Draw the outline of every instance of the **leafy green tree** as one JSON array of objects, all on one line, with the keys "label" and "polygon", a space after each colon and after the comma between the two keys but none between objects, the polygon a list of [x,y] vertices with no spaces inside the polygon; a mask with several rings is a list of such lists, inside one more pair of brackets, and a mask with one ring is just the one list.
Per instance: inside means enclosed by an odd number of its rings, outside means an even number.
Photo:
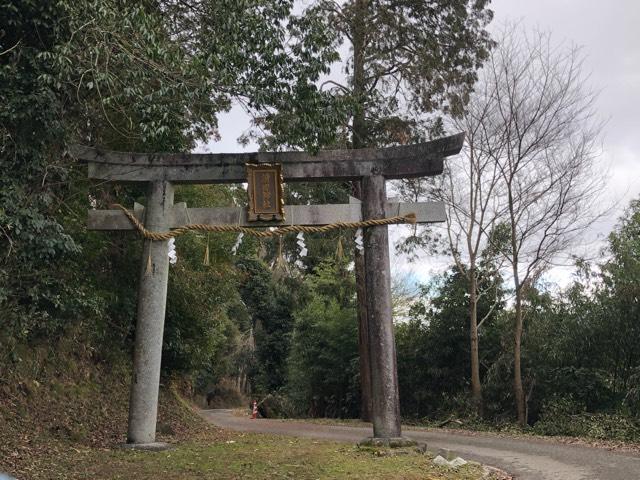
[{"label": "leafy green tree", "polygon": [[55,73],[55,66],[46,58],[70,33],[66,9],[54,4],[39,2],[2,2],[0,7],[3,19],[0,46],[0,164],[3,174],[0,179],[0,244],[3,254],[0,260],[0,304],[3,310],[2,327],[3,334],[20,339],[55,331],[60,324],[53,322],[52,316],[65,317],[83,312],[83,289],[65,269],[50,268],[72,259],[79,251],[79,247],[53,216],[60,205],[57,196],[68,179],[68,172],[62,160],[64,152],[57,140],[67,134],[67,127],[61,118],[64,108],[64,99],[58,87],[41,80]]},{"label": "leafy green tree", "polygon": [[[421,301],[416,303],[410,311],[410,322],[396,324],[400,398],[405,414],[419,417],[450,413],[452,408],[461,407],[466,409],[468,405],[464,402],[457,405],[452,401],[467,391],[470,381],[470,371],[468,307],[467,277],[455,267],[433,283],[421,287]],[[487,349],[482,353],[481,360],[483,377],[499,353],[499,337],[492,331],[498,315],[503,307],[502,300],[497,305],[487,298],[481,298],[478,305],[480,314],[487,317],[486,326],[480,334],[487,343]],[[501,281],[494,278],[494,287],[497,291],[497,298],[502,299]]]},{"label": "leafy green tree", "polygon": [[337,48],[337,35],[314,16],[293,14],[294,0],[222,0],[163,0],[159,2],[163,14],[168,18],[170,30],[195,57],[200,58],[210,77],[206,83],[215,94],[225,102],[232,100],[238,102],[251,112],[259,129],[268,129],[272,137],[257,136],[264,146],[301,146],[312,150],[334,141],[337,123],[343,123],[344,109],[334,96],[320,90],[315,84],[321,75],[329,73],[329,65],[338,59]]},{"label": "leafy green tree", "polygon": [[289,370],[289,379],[287,390],[297,408],[305,415],[324,417],[352,417],[357,416],[359,405],[358,358],[357,327],[355,305],[355,285],[352,271],[348,271],[344,260],[324,260],[305,281],[309,297],[304,306],[296,311],[290,356],[288,360]]},{"label": "leafy green tree", "polygon": [[635,401],[630,403],[636,414],[640,411],[637,394],[640,384],[640,349],[634,340],[640,333],[640,200],[636,199],[632,201],[616,228],[609,236],[609,248],[611,256],[602,267],[603,288],[599,297],[602,307],[602,320],[600,333],[603,341],[608,343],[603,350],[604,355],[603,362],[612,374],[612,383],[615,391],[626,395],[631,402],[634,393],[636,394]]},{"label": "leafy green tree", "polygon": [[[344,69],[346,83],[330,80],[324,83],[338,95],[347,98],[352,106],[350,123],[345,133],[345,139],[352,148],[395,145],[419,141],[442,132],[442,122],[428,118],[432,113],[458,114],[466,102],[476,77],[476,71],[487,56],[492,43],[485,28],[492,18],[492,12],[486,8],[488,1],[459,0],[454,2],[437,0],[428,2],[411,0],[386,1],[353,0],[340,4],[333,1],[320,0],[310,10],[309,15],[316,15],[329,23],[339,34],[342,41],[351,47]],[[359,327],[362,333],[367,330],[366,300],[364,286],[364,258],[356,253],[355,261],[359,290],[358,297]],[[370,415],[370,403],[368,389],[368,347],[365,340],[360,346],[363,393],[362,418],[366,420]],[[362,197],[358,183],[352,186],[354,196]]]},{"label": "leafy green tree", "polygon": [[[461,0],[453,2],[436,0],[427,2],[410,0],[396,1],[384,1],[352,0],[339,7],[334,1],[319,2],[316,8],[325,14],[352,48],[352,56],[347,63],[348,85],[335,85],[356,99],[353,114],[352,139],[354,147],[403,143],[421,136],[419,119],[421,114],[441,110],[446,113],[459,113],[466,102],[476,77],[476,71],[487,57],[491,42],[485,28],[492,18],[492,12],[486,8],[489,2]],[[403,111],[412,113],[403,116]]]},{"label": "leafy green tree", "polygon": [[544,285],[529,290],[525,299],[528,326],[523,337],[523,375],[527,391],[527,414],[532,423],[536,422],[545,404],[560,399],[572,402],[591,411],[611,405],[611,391],[603,380],[607,377],[606,372],[600,368],[601,364],[599,356],[597,319],[601,317],[598,303],[586,290],[583,276],[579,278],[558,297],[546,290]]},{"label": "leafy green tree", "polygon": [[[176,246],[179,261],[170,267],[162,363],[164,372],[177,372],[187,375],[197,372],[201,376],[218,379],[226,375],[231,368],[226,359],[231,353],[235,340],[247,326],[232,316],[241,302],[237,287],[240,279],[232,261],[231,248],[236,238],[232,235],[216,235],[210,238],[205,235],[188,235],[177,238]],[[177,189],[176,202],[185,201],[194,207],[228,205],[230,201],[230,194],[225,187],[199,186],[182,186]],[[210,265],[205,265],[203,261],[205,248],[209,249]]]},{"label": "leafy green tree", "polygon": [[[638,335],[637,309],[637,265],[640,252],[638,246],[639,202],[634,200],[610,235],[605,257],[599,265],[591,265],[582,260],[578,261],[574,282],[568,287],[555,294],[540,282],[528,289],[523,301],[527,314],[523,340],[522,366],[527,395],[527,414],[537,431],[546,434],[589,436],[599,438],[613,437],[622,439],[637,436],[638,422],[631,417],[638,414],[638,366],[640,362],[637,346],[630,339]],[[493,382],[491,391],[508,393],[508,371],[502,371],[504,379]]]},{"label": "leafy green tree", "polygon": [[[475,71],[487,56],[491,43],[485,28],[492,18],[492,12],[486,8],[488,1],[432,1],[372,2],[365,0],[356,0],[343,3],[321,0],[312,5],[302,16],[300,25],[316,33],[307,36],[316,45],[336,46],[344,43],[351,47],[351,53],[344,63],[344,71],[347,81],[325,80],[318,92],[307,87],[302,97],[322,115],[322,127],[314,138],[316,147],[350,146],[356,148],[397,144],[426,138],[425,130],[430,128],[432,133],[442,132],[441,123],[432,124],[423,117],[437,110],[455,114],[466,101],[475,79]],[[256,126],[268,131],[257,136],[264,147],[308,147],[301,123],[315,124],[308,117],[311,113],[285,95],[278,111],[256,118]],[[361,256],[355,255],[357,276],[361,286],[359,300],[360,330],[367,331]],[[311,255],[304,262],[312,270],[328,249],[323,242],[312,240]],[[368,373],[366,345],[361,345],[361,375],[365,386]],[[326,75],[329,63],[338,59],[334,51],[326,55],[316,54]],[[337,185],[331,187],[344,195],[347,191],[359,196],[357,185]],[[363,418],[368,418],[369,404],[366,386],[362,410]],[[345,242],[346,251],[353,251],[351,242]],[[288,250],[295,257],[295,251],[290,244]],[[297,195],[299,189],[290,189]]]},{"label": "leafy green tree", "polygon": [[299,285],[294,278],[285,277],[279,281],[275,280],[269,267],[260,260],[247,258],[238,260],[237,267],[241,275],[239,286],[241,297],[251,317],[251,326],[255,339],[256,370],[251,375],[251,383],[259,393],[269,393],[279,390],[285,385],[287,378],[287,358],[289,354],[294,320],[292,314],[297,306]]},{"label": "leafy green tree", "polygon": [[[84,231],[85,210],[92,204],[100,208],[116,201],[129,205],[135,200],[143,201],[144,189],[126,186],[90,186],[85,179],[84,169],[65,153],[67,143],[80,142],[118,150],[183,151],[192,147],[195,141],[207,139],[217,125],[216,114],[229,108],[233,98],[243,102],[251,109],[266,114],[288,102],[324,102],[329,95],[320,93],[313,83],[333,53],[331,40],[314,26],[291,14],[292,2],[129,2],[87,0],[48,3],[28,1],[2,2],[3,29],[0,38],[0,94],[3,106],[0,110],[0,161],[5,174],[0,181],[0,241],[6,255],[0,261],[0,301],[4,310],[2,334],[20,341],[60,332],[71,324],[82,323],[86,331],[125,342],[132,336],[139,246],[121,234],[104,235]],[[201,286],[211,278],[186,261],[181,267],[188,268],[181,279],[172,276],[172,285],[178,292],[167,316],[168,340],[176,346],[175,338],[186,339],[187,323],[206,302],[196,302],[187,279],[193,273]],[[311,145],[323,125],[309,121],[315,109],[310,109],[298,135]],[[178,246],[195,255],[197,248],[187,240]],[[225,292],[226,282],[211,282]]]}]

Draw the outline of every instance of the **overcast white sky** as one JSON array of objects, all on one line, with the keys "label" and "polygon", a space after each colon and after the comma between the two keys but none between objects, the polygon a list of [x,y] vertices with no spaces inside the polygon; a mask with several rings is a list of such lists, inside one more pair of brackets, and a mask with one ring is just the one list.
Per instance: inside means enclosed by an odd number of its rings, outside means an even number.
[{"label": "overcast white sky", "polygon": [[640,112],[640,0],[493,0],[492,7],[495,13],[495,26],[506,20],[521,20],[525,25],[551,31],[557,41],[571,42],[583,47],[586,56],[585,71],[590,72],[592,85],[600,91],[598,107],[601,116],[607,123],[604,130],[602,162],[611,166],[610,193],[612,199],[622,200],[623,204],[640,193],[640,133],[638,129],[638,116]]},{"label": "overcast white sky", "polygon": [[[640,0],[493,0],[491,7],[496,14],[491,28],[498,28],[505,21],[520,21],[525,28],[535,27],[552,32],[554,41],[572,43],[583,47],[586,56],[585,71],[590,72],[592,86],[600,92],[598,107],[601,118],[607,121],[603,134],[603,151],[600,161],[609,168],[610,174],[606,198],[603,202],[615,202],[616,206],[608,217],[584,237],[603,239],[615,224],[618,217],[630,200],[640,194],[640,131],[637,119],[640,111]],[[221,141],[209,144],[200,151],[219,152],[237,152],[245,150],[255,150],[255,144],[244,149],[236,143],[236,138],[249,127],[249,120],[240,108],[235,108],[220,118]],[[396,258],[393,262],[394,268],[420,280],[425,280],[442,269],[443,260],[423,258],[419,263],[408,264],[403,258]],[[564,285],[570,277],[568,269],[554,269],[550,278]]]},{"label": "overcast white sky", "polygon": [[[585,237],[591,250],[599,248],[630,200],[640,194],[640,133],[638,129],[640,106],[640,0],[493,0],[491,6],[495,13],[493,27],[497,28],[505,21],[521,21],[524,26],[552,32],[555,41],[575,44],[582,47],[586,57],[584,68],[589,75],[593,88],[600,92],[597,105],[599,114],[606,123],[603,133],[603,150],[600,160],[609,170],[608,186],[602,203],[613,205],[611,213],[588,232]],[[551,272],[550,278],[562,285],[570,279],[569,269],[557,269]],[[594,243],[592,239],[601,239]],[[576,253],[581,253],[577,247]]]}]

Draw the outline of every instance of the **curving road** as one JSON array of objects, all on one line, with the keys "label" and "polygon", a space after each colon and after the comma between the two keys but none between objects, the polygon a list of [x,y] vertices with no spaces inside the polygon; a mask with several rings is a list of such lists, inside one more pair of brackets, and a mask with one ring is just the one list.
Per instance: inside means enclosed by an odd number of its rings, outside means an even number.
[{"label": "curving road", "polygon": [[[612,452],[607,450],[583,446],[561,444],[546,440],[538,439],[507,438],[488,435],[468,435],[437,431],[415,430],[404,428],[405,435],[418,441],[427,443],[429,450],[436,451],[441,448],[452,450],[463,458],[498,467],[523,480],[640,480],[640,454]],[[356,442],[372,434],[370,427],[341,426],[322,425],[311,423],[263,419],[251,420],[247,417],[233,416],[231,410],[202,410],[202,415],[210,422],[220,427],[240,431],[286,435],[310,438],[349,442]]]}]

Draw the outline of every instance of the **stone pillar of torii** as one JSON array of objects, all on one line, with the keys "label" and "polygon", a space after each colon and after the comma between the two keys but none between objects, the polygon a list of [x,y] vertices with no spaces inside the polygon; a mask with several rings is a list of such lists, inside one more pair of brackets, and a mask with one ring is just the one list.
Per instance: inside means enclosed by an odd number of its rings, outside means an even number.
[{"label": "stone pillar of torii", "polygon": [[[323,225],[339,222],[352,222],[415,213],[417,223],[445,222],[444,206],[437,202],[405,203],[387,201],[385,180],[433,176],[443,173],[443,158],[460,152],[465,136],[461,133],[421,144],[375,149],[328,150],[312,154],[301,152],[263,152],[230,154],[142,153],[115,152],[75,145],[71,154],[88,165],[88,178],[114,182],[144,182],[149,185],[145,208],[137,204],[132,212],[149,231],[164,232],[185,224],[236,224],[249,227],[283,226],[293,222],[297,225]],[[384,225],[364,228],[364,248],[370,354],[373,436],[368,441],[384,445],[405,444],[401,431],[395,344],[392,317],[388,229]],[[169,263],[167,241],[154,241],[145,239],[139,288],[133,375],[131,386],[127,443],[138,448],[155,447],[156,424]],[[189,208],[184,204],[173,205],[174,184],[245,183],[250,167],[275,166],[285,182],[333,181],[361,181],[363,202],[332,205],[284,206],[274,220],[266,221],[240,207],[216,208]],[[133,230],[134,226],[122,210],[88,210],[88,228],[95,230]],[[265,178],[265,193],[270,199],[268,180]]]}]

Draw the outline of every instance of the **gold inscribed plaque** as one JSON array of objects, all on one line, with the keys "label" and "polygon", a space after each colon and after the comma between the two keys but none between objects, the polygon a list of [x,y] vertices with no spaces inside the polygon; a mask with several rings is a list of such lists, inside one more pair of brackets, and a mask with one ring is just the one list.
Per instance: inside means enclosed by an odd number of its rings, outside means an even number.
[{"label": "gold inscribed plaque", "polygon": [[284,220],[284,207],[283,190],[281,168],[281,164],[247,164],[248,189],[249,203],[247,221],[280,221]]}]

